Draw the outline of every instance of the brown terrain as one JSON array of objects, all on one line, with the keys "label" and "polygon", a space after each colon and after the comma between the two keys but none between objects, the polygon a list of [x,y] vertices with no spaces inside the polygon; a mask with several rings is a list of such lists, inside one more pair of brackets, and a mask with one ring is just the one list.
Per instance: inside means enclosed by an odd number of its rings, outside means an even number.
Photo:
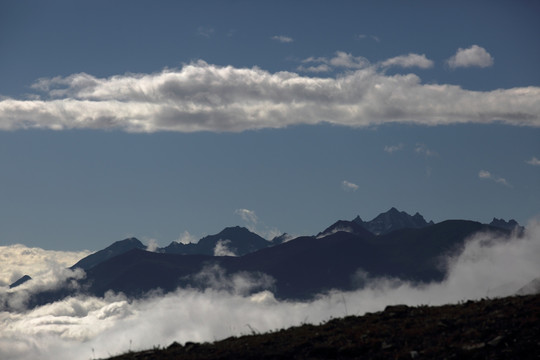
[{"label": "brown terrain", "polygon": [[434,307],[422,306],[409,307],[404,305],[388,306],[384,311],[330,320],[320,325],[304,325],[270,333],[233,337],[211,343],[187,343],[183,345],[174,343],[166,348],[129,353],[111,358],[115,360],[138,359],[344,359],[540,359],[540,294],[481,300]]}]

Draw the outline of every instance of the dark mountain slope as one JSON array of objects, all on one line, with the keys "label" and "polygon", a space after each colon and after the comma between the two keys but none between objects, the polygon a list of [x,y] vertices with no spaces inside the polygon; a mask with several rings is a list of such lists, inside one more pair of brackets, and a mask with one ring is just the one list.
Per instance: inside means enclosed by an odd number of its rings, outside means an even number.
[{"label": "dark mountain slope", "polygon": [[122,292],[129,296],[139,296],[153,289],[160,289],[166,292],[175,290],[179,286],[184,285],[181,280],[184,277],[201,271],[205,263],[209,262],[214,257],[205,255],[185,255],[156,253],[134,249],[104,262],[87,271],[86,279],[82,282],[91,294],[101,296],[107,291],[112,289],[117,292]]},{"label": "dark mountain slope", "polygon": [[373,277],[390,276],[415,282],[439,281],[444,277],[446,269],[441,266],[441,257],[462,247],[466,239],[476,231],[494,229],[476,222],[454,220],[419,229],[405,229],[382,236],[363,238],[347,232],[338,232],[322,238],[310,237],[301,237],[282,244],[260,250],[241,257],[216,257],[212,256],[163,254],[134,250],[104,262],[87,271],[86,283],[91,293],[99,295],[110,289],[124,292],[128,295],[135,296],[158,287],[166,291],[185,286],[202,287],[195,275],[205,267],[218,265],[228,274],[242,272],[263,273],[272,276],[276,281],[272,289],[278,298],[306,299],[331,289],[350,290],[363,285],[364,278],[356,276],[359,269]]},{"label": "dark mountain slope", "polygon": [[70,268],[72,269],[81,268],[87,270],[104,261],[124,253],[133,249],[146,249],[146,246],[141,243],[138,239],[134,238],[128,238],[114,243],[108,247],[104,249],[90,255],[82,259]]},{"label": "dark mountain slope", "polygon": [[372,267],[373,263],[382,255],[377,247],[366,239],[347,232],[338,232],[323,238],[301,237],[280,245],[266,249],[244,256],[239,264],[244,271],[257,271],[268,274],[276,279],[276,296],[286,298],[308,298],[319,293],[333,289],[351,290],[357,286],[353,276],[360,267]]},{"label": "dark mountain slope", "polygon": [[508,231],[472,221],[460,220],[448,220],[437,224],[419,229],[401,229],[374,239],[378,246],[384,249],[385,257],[370,271],[376,274],[381,273],[400,278],[421,279],[429,281],[441,281],[445,274],[445,265],[442,261],[445,256],[453,254],[462,249],[465,242],[472,234],[483,231],[488,231],[502,235],[509,235]]}]

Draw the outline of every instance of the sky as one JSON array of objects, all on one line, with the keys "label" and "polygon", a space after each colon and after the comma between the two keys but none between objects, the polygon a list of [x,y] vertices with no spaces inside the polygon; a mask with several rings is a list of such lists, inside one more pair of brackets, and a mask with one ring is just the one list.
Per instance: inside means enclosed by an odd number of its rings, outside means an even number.
[{"label": "sky", "polygon": [[0,7],[0,247],[18,244],[50,250],[95,251],[129,236],[164,246],[173,241],[195,240],[234,225],[246,226],[269,239],[283,232],[295,235],[314,235],[337,220],[359,217],[367,221],[392,207],[433,220],[462,219],[490,222],[494,217],[526,223],[540,213],[540,45],[540,5],[533,1],[478,1],[472,2],[406,1],[113,1],[1,1]]}]

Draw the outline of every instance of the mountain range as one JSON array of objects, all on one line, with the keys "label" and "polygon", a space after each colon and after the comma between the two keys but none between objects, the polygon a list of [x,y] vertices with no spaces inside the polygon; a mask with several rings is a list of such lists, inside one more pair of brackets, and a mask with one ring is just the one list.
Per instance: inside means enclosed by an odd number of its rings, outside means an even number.
[{"label": "mountain range", "polygon": [[[79,292],[102,297],[109,289],[132,297],[139,297],[152,290],[159,289],[164,292],[173,291],[179,287],[204,288],[217,286],[227,290],[235,276],[245,276],[253,286],[241,290],[248,294],[263,290],[271,290],[278,299],[310,299],[318,294],[334,290],[350,290],[361,288],[369,278],[392,277],[419,283],[441,281],[446,276],[446,266],[441,261],[442,257],[461,251],[467,238],[480,231],[489,231],[502,235],[508,235],[513,231],[524,230],[513,220],[494,219],[491,224],[462,220],[449,220],[438,223],[428,222],[418,213],[412,216],[393,208],[366,222],[357,217],[350,221],[339,220],[316,235],[293,238],[285,234],[269,241],[243,227],[229,227],[217,234],[204,237],[196,243],[184,244],[176,242],[151,252],[136,238],[125,239],[82,259],[71,268],[82,268],[87,275],[78,282],[77,290],[67,286],[43,292],[30,299],[30,306],[40,305]],[[11,286],[20,285],[19,280]]]}]

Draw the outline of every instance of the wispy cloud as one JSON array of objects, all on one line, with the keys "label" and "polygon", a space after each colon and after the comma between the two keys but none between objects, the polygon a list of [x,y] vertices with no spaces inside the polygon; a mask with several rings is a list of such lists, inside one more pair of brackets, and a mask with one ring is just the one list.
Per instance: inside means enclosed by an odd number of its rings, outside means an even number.
[{"label": "wispy cloud", "polygon": [[438,153],[428,148],[427,145],[421,143],[417,143],[415,147],[415,152],[418,154],[425,155],[423,156],[429,157],[433,157],[438,155]]},{"label": "wispy cloud", "polygon": [[147,251],[154,252],[158,249],[159,245],[157,239],[151,238],[148,240],[148,244],[146,250]]},{"label": "wispy cloud", "polygon": [[406,68],[414,67],[418,67],[423,69],[432,68],[434,65],[434,61],[430,60],[423,54],[419,55],[419,54],[410,53],[407,55],[403,55],[388,59],[382,62],[380,66],[387,67],[391,67],[396,66]]},{"label": "wispy cloud", "polygon": [[197,34],[204,37],[209,38],[213,35],[215,31],[214,28],[205,26],[201,26],[197,28]]},{"label": "wispy cloud", "polygon": [[448,59],[447,62],[450,68],[454,69],[460,67],[479,67],[483,68],[488,67],[493,65],[494,61],[493,57],[483,48],[477,45],[473,45],[469,48],[465,49],[459,48],[455,55]]},{"label": "wispy cloud", "polygon": [[234,249],[229,248],[231,241],[227,239],[222,239],[217,242],[215,247],[214,250],[214,256],[237,256],[237,255],[234,251]]},{"label": "wispy cloud", "polygon": [[411,74],[390,76],[378,71],[376,66],[368,66],[366,59],[339,52],[334,58],[326,60],[329,66],[338,66],[351,71],[331,77],[324,78],[304,76],[289,72],[270,73],[259,68],[240,68],[211,65],[201,61],[188,64],[179,69],[168,69],[152,74],[128,74],[102,78],[83,73],[62,77],[40,79],[33,87],[40,99],[24,99],[2,98],[0,102],[0,130],[35,129],[51,129],[55,130],[84,129],[120,130],[128,132],[149,133],[161,131],[193,132],[198,131],[232,132],[268,128],[281,128],[293,125],[329,123],[343,126],[360,127],[379,125],[386,123],[402,123],[426,125],[442,125],[462,123],[501,123],[520,126],[540,127],[540,87],[530,87],[481,91],[466,90],[454,85],[423,84],[418,76]]},{"label": "wispy cloud", "polygon": [[534,166],[540,166],[540,159],[536,158],[537,157],[533,157],[529,160],[525,162],[527,163]]},{"label": "wispy cloud", "polygon": [[302,65],[298,67],[298,70],[308,72],[316,72],[331,71],[336,68],[355,69],[367,68],[370,64],[366,58],[359,56],[353,56],[352,54],[341,51],[337,51],[334,57],[330,58],[322,57],[310,57],[303,60],[302,63],[307,64],[314,64],[316,65],[306,66]]},{"label": "wispy cloud", "polygon": [[370,39],[374,41],[379,42],[381,41],[379,37],[374,35],[360,34],[359,35],[358,33],[357,38],[362,40],[365,39]]},{"label": "wispy cloud", "polygon": [[294,42],[294,39],[288,36],[280,35],[275,35],[277,36],[272,36],[272,39],[279,42],[284,43],[290,43]]},{"label": "wispy cloud", "polygon": [[508,187],[512,187],[512,185],[504,178],[494,175],[488,171],[486,170],[480,170],[478,174],[479,179],[484,179],[493,181],[500,184]]},{"label": "wispy cloud", "polygon": [[192,235],[191,235],[187,230],[183,232],[176,241],[177,242],[183,244],[197,243],[198,241],[199,240]]},{"label": "wispy cloud", "polygon": [[245,223],[248,229],[253,232],[258,234],[264,238],[270,240],[277,236],[281,235],[283,233],[275,227],[269,226],[259,219],[255,212],[255,211],[247,209],[236,209],[235,214],[240,216]]},{"label": "wispy cloud", "polygon": [[343,190],[347,191],[351,191],[355,192],[359,187],[358,185],[348,181],[344,180],[341,185]]},{"label": "wispy cloud", "polygon": [[251,225],[256,225],[258,222],[258,218],[254,211],[253,210],[245,209],[235,209],[235,214],[240,216],[243,220]]},{"label": "wispy cloud", "polygon": [[384,147],[384,151],[389,153],[391,154],[397,151],[400,151],[404,149],[404,144],[402,143],[398,143],[400,144],[387,146]]}]

